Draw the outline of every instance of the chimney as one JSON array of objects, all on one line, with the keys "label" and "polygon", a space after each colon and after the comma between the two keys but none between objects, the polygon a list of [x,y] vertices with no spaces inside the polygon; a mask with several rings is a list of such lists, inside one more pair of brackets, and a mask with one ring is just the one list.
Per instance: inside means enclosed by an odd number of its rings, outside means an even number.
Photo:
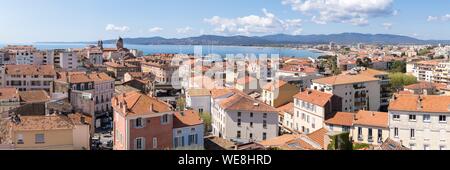
[{"label": "chimney", "polygon": [[127,112],[127,102],[125,101],[124,100],[123,107],[122,109],[124,110],[122,110],[125,115]]},{"label": "chimney", "polygon": [[150,106],[150,111],[153,112],[154,112],[154,106],[153,102]]}]

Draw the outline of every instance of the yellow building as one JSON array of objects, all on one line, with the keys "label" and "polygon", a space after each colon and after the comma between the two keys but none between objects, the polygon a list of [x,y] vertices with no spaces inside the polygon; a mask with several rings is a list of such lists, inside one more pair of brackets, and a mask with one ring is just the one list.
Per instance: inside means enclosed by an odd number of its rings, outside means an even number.
[{"label": "yellow building", "polygon": [[274,107],[277,108],[286,104],[293,101],[293,96],[297,94],[300,90],[300,88],[294,85],[293,85],[281,80],[275,82],[267,84],[263,88],[262,98],[265,103]]},{"label": "yellow building", "polygon": [[352,138],[355,143],[362,143],[372,145],[381,145],[389,136],[389,126],[388,128],[389,120],[388,114],[389,113],[385,112],[360,111],[356,115],[354,120],[352,132]]},{"label": "yellow building", "polygon": [[19,150],[86,150],[90,149],[90,128],[88,123],[83,123],[88,121],[86,116],[79,114],[75,114],[67,116],[60,115],[40,116],[20,116],[13,119],[10,124],[10,135],[12,143],[14,149]]}]

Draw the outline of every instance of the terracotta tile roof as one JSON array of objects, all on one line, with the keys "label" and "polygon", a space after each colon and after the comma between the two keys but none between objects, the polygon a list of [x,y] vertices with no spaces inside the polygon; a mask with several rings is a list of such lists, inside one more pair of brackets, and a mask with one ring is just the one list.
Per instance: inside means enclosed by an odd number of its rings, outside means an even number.
[{"label": "terracotta tile roof", "polygon": [[68,116],[70,120],[71,120],[74,125],[83,125],[88,124],[86,125],[91,125],[92,119],[93,119],[91,115],[89,115],[81,113],[75,113],[73,114],[69,114]]},{"label": "terracotta tile roof", "polygon": [[50,100],[50,96],[49,95],[46,91],[42,90],[35,90],[33,91],[20,91],[19,94],[21,101],[23,101],[27,103],[34,103],[45,102]]},{"label": "terracotta tile roof", "polygon": [[207,89],[192,89],[188,90],[189,97],[190,96],[211,96],[211,91]]},{"label": "terracotta tile roof", "polygon": [[19,98],[18,90],[15,88],[0,88],[0,100],[10,99],[14,99]]},{"label": "terracotta tile roof", "polygon": [[410,91],[399,91],[398,94],[405,95],[413,95],[414,93]]},{"label": "terracotta tile roof", "polygon": [[315,90],[305,90],[307,91],[299,92],[296,96],[295,94],[294,98],[310,103],[323,107],[324,106],[332,99],[333,95]]},{"label": "terracotta tile roof", "polygon": [[359,111],[356,115],[356,117],[354,121],[354,125],[373,126],[375,127],[388,128],[389,121],[389,117],[387,112],[382,112],[364,111]]},{"label": "terracotta tile roof", "polygon": [[287,104],[279,107],[277,109],[280,113],[281,114],[287,113],[293,115],[294,113],[294,104],[295,103],[291,102]]},{"label": "terracotta tile roof", "polygon": [[73,84],[80,83],[95,82],[110,81],[114,81],[114,79],[109,76],[105,73],[96,73],[84,74],[80,74],[72,73],[74,74],[69,74],[69,77],[68,82],[71,83],[75,83]]},{"label": "terracotta tile roof", "polygon": [[331,85],[338,85],[349,84],[365,82],[378,81],[380,80],[371,76],[363,75],[359,74],[355,75],[351,75],[345,74],[347,75],[342,75],[334,76],[323,78],[313,80],[314,83],[324,84]]},{"label": "terracotta tile roof", "polygon": [[372,76],[382,75],[386,75],[390,74],[384,71],[374,69],[368,68],[367,69],[360,72],[360,74],[370,76],[374,77]]},{"label": "terracotta tile roof", "polygon": [[411,90],[430,89],[441,89],[446,88],[447,85],[445,84],[434,83],[428,82],[420,82],[415,84],[409,85],[404,87],[404,89]]},{"label": "terracotta tile roof", "polygon": [[107,62],[103,64],[107,66],[107,67],[120,68],[124,68],[135,67],[133,68],[137,67],[139,67],[128,63],[120,63],[122,64],[111,62]]},{"label": "terracotta tile roof", "polygon": [[60,115],[52,115],[50,116],[21,116],[20,119],[20,123],[16,124],[17,123],[12,123],[12,126],[13,130],[25,131],[40,130],[56,130],[71,129],[73,128],[73,124],[72,124],[70,119],[66,116]]},{"label": "terracotta tile roof", "polygon": [[40,66],[34,65],[6,65],[5,68],[5,74],[8,75],[50,75],[55,76],[56,74],[55,70],[53,65],[38,65]]},{"label": "terracotta tile roof", "polygon": [[199,114],[199,113],[196,112],[191,110],[188,110],[186,111],[175,112],[174,114],[173,127],[176,128],[180,128],[192,126],[196,126],[202,124],[203,124],[203,122]]},{"label": "terracotta tile roof", "polygon": [[214,88],[216,89],[212,89],[211,92],[211,97],[214,99],[221,97],[222,97],[233,94],[233,92],[237,91],[235,89],[225,88],[221,89],[223,88]]},{"label": "terracotta tile roof", "polygon": [[315,141],[311,141],[309,138],[305,137],[300,137],[302,138],[295,139],[286,143],[286,144],[281,146],[280,148],[284,150],[319,150],[323,148],[314,147],[311,143],[308,142],[313,142]]},{"label": "terracotta tile roof", "polygon": [[264,90],[269,91],[275,91],[273,90],[278,89],[283,86],[287,84],[288,83],[282,80],[280,80],[266,84],[263,88]]},{"label": "terracotta tile roof", "polygon": [[389,111],[406,111],[423,112],[442,113],[446,112],[450,112],[450,96],[438,96],[430,95],[426,96],[412,95],[396,95],[395,97],[396,99],[391,102],[389,106]]},{"label": "terracotta tile roof", "polygon": [[334,125],[347,126],[353,126],[353,121],[355,113],[343,112],[338,112],[331,118],[326,120],[325,123],[328,124]]},{"label": "terracotta tile roof", "polygon": [[381,150],[410,150],[410,149],[404,146],[400,143],[393,140],[389,138],[380,146],[381,148]]},{"label": "terracotta tile roof", "polygon": [[323,129],[320,129],[308,135],[307,136],[312,140],[317,143],[321,146],[323,147],[321,148],[327,148],[325,140],[325,136],[326,136],[328,132],[325,128],[321,128]]},{"label": "terracotta tile roof", "polygon": [[266,147],[276,147],[284,145],[290,141],[301,137],[301,135],[297,134],[287,134],[280,136],[263,141],[262,141],[258,143]]},{"label": "terracotta tile roof", "polygon": [[277,112],[277,110],[271,106],[270,106],[265,103],[258,100],[254,99],[247,95],[236,91],[232,96],[225,99],[220,102],[220,106],[225,110],[244,111],[266,112]]},{"label": "terracotta tile roof", "polygon": [[[157,113],[161,113],[170,112],[172,107],[168,104],[155,98],[148,96],[138,92],[128,92],[130,93],[125,93],[117,96],[112,99],[112,105],[114,109],[120,113],[125,116],[132,115],[144,115]],[[124,114],[123,110],[125,109],[127,110]],[[123,108],[120,107],[122,102],[122,104]]]}]

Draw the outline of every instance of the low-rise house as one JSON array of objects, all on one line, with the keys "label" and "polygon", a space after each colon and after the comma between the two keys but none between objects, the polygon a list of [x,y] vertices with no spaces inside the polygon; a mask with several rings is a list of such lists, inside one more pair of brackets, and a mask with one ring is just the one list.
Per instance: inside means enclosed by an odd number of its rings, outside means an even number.
[{"label": "low-rise house", "polygon": [[114,150],[165,150],[173,148],[173,114],[171,106],[166,103],[155,98],[153,98],[138,92],[130,92],[114,97],[112,100],[114,111]]},{"label": "low-rise house", "polygon": [[127,63],[108,62],[105,62],[107,63],[103,63],[107,66],[107,71],[111,73],[114,78],[118,80],[123,80],[124,78],[125,73],[130,72],[141,72],[141,67],[132,65]]},{"label": "low-rise house", "polygon": [[333,132],[339,132],[350,133],[353,126],[354,119],[355,117],[355,113],[345,112],[337,112],[337,113],[332,116],[332,117],[328,119],[324,122],[327,130]]},{"label": "low-rise house", "polygon": [[260,85],[258,79],[254,78],[250,76],[246,76],[237,80],[235,86],[236,89],[241,91],[245,93],[245,94],[249,94],[256,91],[260,91]]},{"label": "low-rise house", "polygon": [[211,94],[210,90],[206,89],[191,89],[187,91],[186,96],[186,107],[191,108],[194,110],[199,112],[200,113],[211,113]]},{"label": "low-rise house", "polygon": [[437,95],[441,89],[444,89],[448,86],[445,84],[441,84],[429,82],[420,82],[418,83],[406,86],[404,88],[405,91],[408,91],[414,94],[419,95]]},{"label": "low-rise house", "polygon": [[294,104],[295,103],[291,102],[287,104],[277,108],[277,109],[279,112],[279,121],[281,129],[281,134],[286,133],[293,133],[294,125],[294,121],[293,123],[294,117]]},{"label": "low-rise house", "polygon": [[301,90],[297,86],[293,85],[281,80],[279,80],[274,82],[266,84],[263,88],[262,96],[262,100],[267,104],[272,106],[276,108],[286,104],[287,103],[292,102],[293,100],[292,96],[293,96],[299,92]]},{"label": "low-rise house", "polygon": [[89,150],[90,146],[90,126],[82,115],[72,115],[68,116],[62,115],[46,115],[42,116],[15,116],[9,125],[11,131],[10,131],[14,149],[19,150]]},{"label": "low-rise house", "polygon": [[204,150],[204,134],[205,126],[200,116],[197,112],[190,110],[185,110],[187,111],[182,111],[174,113],[173,126],[173,149],[178,150]]},{"label": "low-rise house", "polygon": [[327,150],[328,146],[331,142],[331,138],[330,138],[327,130],[325,129],[321,129],[317,131],[308,135],[300,134],[287,134],[277,137],[263,141],[259,142],[261,145],[270,150],[270,149],[293,150]]},{"label": "low-rise house", "polygon": [[353,141],[357,143],[363,143],[371,145],[378,146],[382,144],[389,136],[389,117],[387,112],[381,112],[363,111],[359,111],[356,115],[353,123],[352,136]]}]

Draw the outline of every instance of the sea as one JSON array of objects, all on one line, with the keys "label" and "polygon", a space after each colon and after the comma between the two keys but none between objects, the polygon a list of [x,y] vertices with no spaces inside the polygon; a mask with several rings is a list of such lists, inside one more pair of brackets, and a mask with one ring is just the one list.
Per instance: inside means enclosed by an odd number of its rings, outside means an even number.
[{"label": "sea", "polygon": [[[207,45],[203,46],[183,45],[126,45],[125,47],[129,49],[136,49],[142,51],[146,55],[165,53],[182,54],[194,54],[195,47],[201,47],[203,55],[214,54],[222,56],[230,55],[236,55],[241,54],[245,56],[248,55],[254,55],[258,56],[262,54],[269,55],[278,55],[281,57],[309,58],[316,58],[324,54],[317,51],[301,49],[280,47],[267,47],[245,46],[225,46]],[[32,45],[38,49],[43,50],[60,49],[77,48],[81,48],[85,47],[89,45],[96,45],[94,44],[70,43],[34,43],[30,44],[14,44],[17,45]],[[104,48],[112,48],[116,46],[113,44],[104,44]],[[0,48],[7,46],[4,44],[0,44]]]}]

